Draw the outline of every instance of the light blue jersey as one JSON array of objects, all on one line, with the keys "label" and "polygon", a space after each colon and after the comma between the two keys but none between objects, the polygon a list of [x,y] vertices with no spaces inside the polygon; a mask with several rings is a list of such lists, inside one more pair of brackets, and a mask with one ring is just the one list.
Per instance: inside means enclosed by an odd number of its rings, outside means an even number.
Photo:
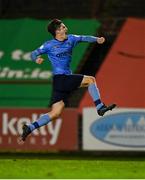
[{"label": "light blue jersey", "polygon": [[32,52],[31,55],[32,60],[35,61],[39,55],[46,54],[48,55],[48,59],[50,60],[53,70],[53,74],[65,74],[67,75],[72,73],[70,67],[70,65],[72,57],[72,51],[75,46],[80,42],[95,42],[97,41],[97,37],[92,36],[74,35],[67,35],[67,39],[63,40],[65,41],[60,41],[56,39],[51,39],[53,40],[48,41],[43,44],[37,49]]}]

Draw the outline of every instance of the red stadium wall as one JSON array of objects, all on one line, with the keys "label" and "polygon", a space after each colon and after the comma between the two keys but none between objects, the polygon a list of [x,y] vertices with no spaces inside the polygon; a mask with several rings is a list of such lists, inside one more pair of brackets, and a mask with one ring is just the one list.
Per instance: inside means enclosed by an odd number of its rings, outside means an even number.
[{"label": "red stadium wall", "polygon": [[[112,47],[109,53],[99,71],[96,75],[96,79],[98,87],[99,87],[102,99],[106,104],[114,102],[120,107],[135,107],[140,108],[145,107],[145,21],[140,19],[128,18],[121,31],[116,41]],[[94,105],[87,91],[80,104],[79,111],[81,112],[83,107],[89,107]]]}]

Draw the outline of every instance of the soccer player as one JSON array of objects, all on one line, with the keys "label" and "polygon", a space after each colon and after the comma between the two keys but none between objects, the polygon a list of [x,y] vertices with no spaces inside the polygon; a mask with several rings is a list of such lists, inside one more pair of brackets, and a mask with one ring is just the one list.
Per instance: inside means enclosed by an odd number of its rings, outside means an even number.
[{"label": "soccer player", "polygon": [[70,67],[71,60],[72,56],[72,50],[78,43],[83,42],[91,42],[89,43],[95,42],[102,45],[105,41],[105,37],[99,37],[79,35],[67,34],[67,28],[61,20],[57,19],[53,19],[48,25],[47,29],[49,33],[51,33],[54,38],[51,40],[47,41],[38,48],[31,53],[31,57],[33,61],[39,64],[43,63],[44,59],[40,56],[43,54],[47,54],[52,66],[53,72],[53,99],[51,111],[47,113],[42,115],[38,120],[30,124],[23,124],[23,132],[21,136],[21,140],[24,141],[31,132],[36,129],[47,124],[51,121],[59,117],[63,110],[66,104],[69,94],[78,88],[84,87],[88,87],[88,90],[94,102],[99,116],[103,116],[106,112],[113,109],[117,105],[113,104],[106,106],[101,100],[99,90],[96,84],[95,77],[78,74],[72,74]]}]

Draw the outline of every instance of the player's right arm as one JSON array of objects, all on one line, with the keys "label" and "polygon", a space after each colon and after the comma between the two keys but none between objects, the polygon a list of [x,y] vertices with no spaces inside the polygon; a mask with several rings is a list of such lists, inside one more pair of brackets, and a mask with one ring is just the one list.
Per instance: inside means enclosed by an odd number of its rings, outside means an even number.
[{"label": "player's right arm", "polygon": [[36,50],[32,51],[31,56],[32,61],[34,61],[38,64],[44,63],[43,62],[44,60],[41,56],[41,55],[46,53],[48,51],[48,47],[47,47],[46,43],[44,44],[38,48]]}]

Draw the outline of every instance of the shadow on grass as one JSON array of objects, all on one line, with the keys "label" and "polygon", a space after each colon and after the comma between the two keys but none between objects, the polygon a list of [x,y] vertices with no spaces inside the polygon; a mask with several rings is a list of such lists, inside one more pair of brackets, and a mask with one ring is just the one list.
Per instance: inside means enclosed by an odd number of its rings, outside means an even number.
[{"label": "shadow on grass", "polygon": [[112,151],[106,152],[94,152],[90,151],[84,152],[85,151],[80,151],[78,152],[44,152],[46,153],[38,152],[26,152],[28,153],[20,152],[15,153],[11,152],[0,152],[0,159],[43,159],[41,160],[46,159],[65,160],[100,160],[111,161],[109,160],[118,161],[137,161],[135,160],[141,161],[145,161],[145,152],[110,152]]}]

